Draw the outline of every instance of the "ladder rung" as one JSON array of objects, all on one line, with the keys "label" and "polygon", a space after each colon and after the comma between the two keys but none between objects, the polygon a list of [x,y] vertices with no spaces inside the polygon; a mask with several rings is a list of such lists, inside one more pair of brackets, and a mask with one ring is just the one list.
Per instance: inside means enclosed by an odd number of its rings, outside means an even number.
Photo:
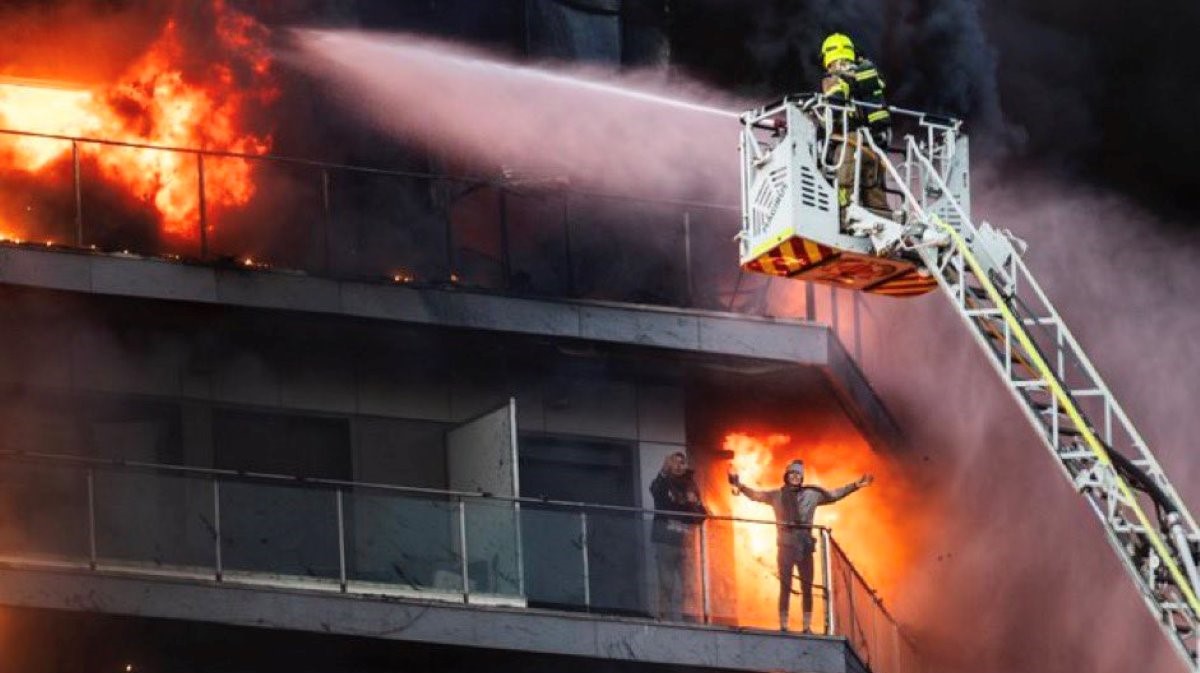
[{"label": "ladder rung", "polygon": [[1114,531],[1124,533],[1131,533],[1138,536],[1144,537],[1148,537],[1146,531],[1147,529],[1139,524],[1129,522],[1123,519],[1110,519],[1109,522]]}]

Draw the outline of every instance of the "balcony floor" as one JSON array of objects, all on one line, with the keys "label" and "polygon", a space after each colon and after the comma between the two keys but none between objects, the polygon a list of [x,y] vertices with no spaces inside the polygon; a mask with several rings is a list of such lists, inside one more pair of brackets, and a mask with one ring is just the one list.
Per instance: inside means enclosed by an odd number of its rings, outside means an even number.
[{"label": "balcony floor", "polygon": [[273,582],[268,578],[232,578],[226,582],[163,573],[153,574],[132,568],[94,571],[62,563],[0,560],[0,605],[87,612],[109,615],[192,621],[238,626],[290,630],[512,652],[570,656],[619,662],[738,671],[781,671],[791,673],[848,673],[865,671],[844,639],[698,625],[664,623],[649,620],[530,609],[492,604],[482,605],[381,594],[341,593],[337,584],[319,587],[298,583]]}]

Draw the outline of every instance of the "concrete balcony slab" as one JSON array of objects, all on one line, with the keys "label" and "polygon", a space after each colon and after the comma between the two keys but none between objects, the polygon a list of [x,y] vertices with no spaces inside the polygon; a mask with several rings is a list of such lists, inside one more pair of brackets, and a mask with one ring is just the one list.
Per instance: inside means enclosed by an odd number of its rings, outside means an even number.
[{"label": "concrete balcony slab", "polygon": [[571,339],[669,350],[703,357],[734,358],[818,369],[828,378],[852,421],[874,445],[900,446],[901,434],[842,343],[827,325],[808,321],[626,303],[508,296],[459,288],[425,288],[314,277],[292,272],[196,265],[161,259],[20,246],[0,248],[0,284],[110,296],[299,312],[449,328],[487,331],[538,338]]},{"label": "concrete balcony slab", "polygon": [[334,591],[292,589],[186,578],[158,577],[44,566],[35,568],[0,564],[0,604],[13,607],[49,609],[333,634],[491,650],[579,657],[598,660],[733,671],[778,671],[788,673],[861,673],[865,670],[843,638],[788,634],[700,625],[675,624],[617,617],[380,596],[349,595]]}]

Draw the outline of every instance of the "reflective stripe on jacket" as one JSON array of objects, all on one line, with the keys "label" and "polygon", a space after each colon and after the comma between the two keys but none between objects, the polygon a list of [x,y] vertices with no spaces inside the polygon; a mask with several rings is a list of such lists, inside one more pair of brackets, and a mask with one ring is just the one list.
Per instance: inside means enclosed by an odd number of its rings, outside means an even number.
[{"label": "reflective stripe on jacket", "polygon": [[868,59],[860,58],[854,63],[839,71],[829,73],[822,82],[822,92],[834,102],[847,102],[851,100],[873,104],[881,107],[855,109],[851,114],[851,126],[857,128],[866,125],[874,132],[881,132],[890,127],[891,120],[889,112],[886,108],[885,91],[885,83],[876,66]]}]

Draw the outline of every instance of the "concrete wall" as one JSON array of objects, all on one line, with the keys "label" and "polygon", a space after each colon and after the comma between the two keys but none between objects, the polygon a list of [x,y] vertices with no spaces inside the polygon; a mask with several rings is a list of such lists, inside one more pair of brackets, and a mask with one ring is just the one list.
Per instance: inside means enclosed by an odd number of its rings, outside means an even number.
[{"label": "concrete wall", "polygon": [[507,347],[491,343],[485,335],[474,341],[459,337],[449,346],[436,331],[378,330],[326,321],[277,320],[271,314],[171,307],[153,302],[62,302],[55,296],[14,303],[0,320],[0,396],[6,428],[0,447],[54,453],[94,453],[131,459],[214,465],[214,417],[238,408],[269,416],[347,420],[352,471],[338,478],[433,487],[446,485],[443,431],[516,396],[519,431],[684,444],[682,393],[677,384],[639,381],[607,372],[605,363],[558,354],[554,361],[531,363]]}]

